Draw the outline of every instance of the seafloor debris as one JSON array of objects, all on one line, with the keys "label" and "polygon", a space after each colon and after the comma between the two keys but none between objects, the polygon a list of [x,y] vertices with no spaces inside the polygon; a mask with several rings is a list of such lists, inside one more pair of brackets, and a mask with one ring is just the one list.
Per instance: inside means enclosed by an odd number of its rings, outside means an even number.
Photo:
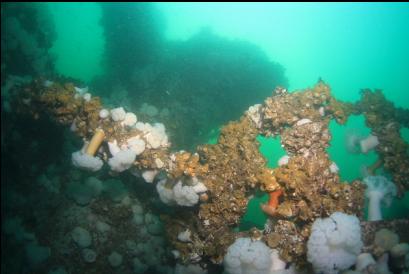
[{"label": "seafloor debris", "polygon": [[[256,236],[270,247],[278,250],[281,258],[287,262],[295,262],[298,266],[306,265],[306,244],[314,220],[327,217],[337,211],[362,217],[365,185],[358,181],[349,184],[340,182],[335,163],[330,160],[326,150],[331,139],[328,126],[331,119],[344,124],[351,114],[364,114],[373,135],[377,136],[380,144],[376,147],[385,167],[393,176],[393,180],[401,190],[408,189],[409,166],[408,145],[400,138],[399,128],[408,125],[407,110],[397,109],[378,91],[374,93],[367,90],[363,91],[361,101],[354,105],[341,102],[332,97],[329,86],[320,81],[311,89],[290,93],[283,89],[278,89],[261,104],[253,106],[237,121],[231,122],[222,128],[217,144],[199,146],[196,153],[182,151],[169,153],[170,144],[162,124],[151,125],[137,120],[136,115],[119,108],[110,111],[103,108],[98,97],[94,97],[71,84],[58,84],[44,85],[42,80],[37,80],[22,89],[15,101],[16,110],[32,114],[34,119],[45,113],[60,124],[69,125],[74,132],[84,138],[87,154],[108,163],[113,171],[120,172],[129,168],[135,175],[140,175],[148,182],[154,182],[155,176],[161,172],[164,195],[174,195],[170,188],[178,186],[199,203],[190,203],[188,207],[176,207],[173,212],[163,216],[168,239],[177,250],[178,258],[185,263],[212,262],[217,264],[221,263],[228,247],[240,236]],[[274,198],[268,229],[263,233],[234,232],[246,210],[249,197],[258,189],[271,193]],[[259,151],[259,144],[256,138],[259,134],[267,136],[280,134],[283,146],[289,157],[288,162],[275,169],[266,168],[266,161]],[[88,143],[94,135],[99,140],[98,145],[90,148]],[[195,193],[188,191],[199,183],[203,190]],[[169,179],[169,185],[163,175]]]}]

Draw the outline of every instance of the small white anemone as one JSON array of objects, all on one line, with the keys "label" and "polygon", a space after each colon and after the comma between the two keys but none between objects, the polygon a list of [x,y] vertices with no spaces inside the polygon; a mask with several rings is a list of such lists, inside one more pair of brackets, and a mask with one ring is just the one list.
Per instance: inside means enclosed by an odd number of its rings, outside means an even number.
[{"label": "small white anemone", "polygon": [[368,214],[368,221],[375,221],[382,220],[381,204],[385,204],[386,206],[390,206],[393,197],[397,195],[397,191],[396,187],[393,182],[390,181],[386,178],[382,176],[369,176],[364,178],[363,183],[368,187],[365,191],[365,196],[369,199]]},{"label": "small white anemone", "polygon": [[256,126],[257,128],[261,128],[262,124],[262,105],[260,104],[256,104],[254,105],[249,107],[249,108],[246,112],[247,115],[252,121]]},{"label": "small white anemone", "polygon": [[162,168],[164,165],[163,161],[159,158],[157,158],[155,159],[155,163],[157,167],[158,168]]},{"label": "small white anemone", "polygon": [[113,121],[121,121],[125,119],[126,113],[124,109],[122,108],[124,107],[121,107],[113,109],[109,112],[111,112],[111,116]]},{"label": "small white anemone", "polygon": [[122,150],[120,149],[117,143],[117,140],[116,139],[111,142],[108,142],[108,147],[110,152],[112,156],[114,156],[119,152]]},{"label": "small white anemone", "polygon": [[108,163],[113,171],[120,172],[129,169],[132,165],[136,157],[136,153],[129,149],[127,150],[122,150],[115,154],[113,157],[108,160]]},{"label": "small white anemone", "polygon": [[142,176],[147,183],[152,183],[158,172],[157,170],[146,170],[142,172]]},{"label": "small white anemone", "polygon": [[136,153],[136,155],[139,155],[144,152],[146,145],[145,141],[141,139],[137,136],[135,136],[128,139],[127,142],[128,147]]},{"label": "small white anemone", "polygon": [[188,229],[186,229],[186,230],[179,233],[177,238],[178,238],[179,241],[184,242],[191,242],[191,231]]},{"label": "small white anemone", "polygon": [[311,120],[307,118],[302,118],[304,119],[301,119],[296,122],[296,126],[301,126],[312,122]]},{"label": "small white anemone", "polygon": [[125,115],[124,120],[120,123],[124,126],[126,126],[130,127],[134,126],[137,121],[137,117],[134,113],[130,112],[127,112]]},{"label": "small white anemone", "polygon": [[82,151],[78,151],[73,153],[72,154],[72,161],[73,165],[81,169],[95,172],[99,170],[103,165],[103,161],[97,157],[92,156],[87,154]]},{"label": "small white anemone", "polygon": [[54,82],[49,80],[45,80],[44,82],[44,86],[48,88],[49,87],[53,85],[54,83]]},{"label": "small white anemone", "polygon": [[105,109],[101,109],[99,113],[99,117],[102,119],[107,119],[105,118],[109,117],[109,110]]},{"label": "small white anemone", "polygon": [[379,143],[378,137],[373,135],[369,135],[367,138],[360,140],[360,145],[361,151],[362,153],[366,153],[371,150],[375,148]]},{"label": "small white anemone", "polygon": [[329,168],[330,168],[331,173],[337,173],[339,170],[339,168],[335,162],[332,162]]},{"label": "small white anemone", "polygon": [[278,165],[281,166],[288,164],[290,157],[287,155],[285,155],[281,157],[278,161]]},{"label": "small white anemone", "polygon": [[154,125],[149,132],[145,134],[145,139],[146,137],[148,147],[155,149],[159,148],[161,146],[165,147],[168,143],[168,137],[166,134],[164,125],[160,123],[155,123]]},{"label": "small white anemone", "polygon": [[87,102],[89,102],[90,101],[92,96],[91,95],[90,93],[86,93],[83,95],[83,99]]},{"label": "small white anemone", "polygon": [[356,270],[363,272],[368,266],[377,264],[373,257],[370,253],[361,253],[357,258],[355,266]]},{"label": "small white anemone", "polygon": [[82,96],[83,95],[88,92],[89,88],[88,90],[88,87],[81,88],[77,87],[74,87],[75,91]]}]

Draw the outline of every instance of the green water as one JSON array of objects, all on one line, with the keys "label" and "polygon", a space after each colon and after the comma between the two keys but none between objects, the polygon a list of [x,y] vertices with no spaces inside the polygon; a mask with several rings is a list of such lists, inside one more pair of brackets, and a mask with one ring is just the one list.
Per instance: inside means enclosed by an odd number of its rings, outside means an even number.
[{"label": "green water", "polygon": [[355,154],[348,152],[345,146],[345,138],[348,130],[355,130],[362,136],[368,136],[371,132],[371,130],[365,126],[365,117],[361,115],[359,116],[350,116],[346,125],[339,125],[333,119],[330,124],[330,131],[332,135],[332,138],[328,152],[332,161],[336,163],[340,170],[341,181],[350,181],[362,177],[361,171],[361,167],[370,165],[377,161],[377,156],[375,152],[371,151],[366,154]]},{"label": "green water", "polygon": [[102,73],[103,69],[102,65],[102,61],[104,49],[104,40],[103,31],[99,23],[101,16],[101,10],[97,3],[50,3],[50,10],[54,20],[58,37],[51,50],[51,54],[56,55],[56,70],[61,74],[85,81],[90,81],[96,76]]},{"label": "green water", "polygon": [[[396,106],[409,108],[409,27],[409,3],[303,3],[295,5],[287,3],[161,3],[156,5],[164,15],[166,23],[165,36],[169,41],[187,40],[205,26],[210,26],[215,33],[227,38],[247,40],[262,48],[271,59],[282,64],[285,68],[291,90],[312,86],[320,77],[330,84],[333,94],[339,99],[346,101],[354,101],[359,99],[359,90],[366,87],[383,89],[386,97],[394,102]],[[101,18],[101,7],[94,3],[55,3],[50,4],[59,37],[51,50],[56,57],[56,70],[63,75],[74,77],[88,82],[103,72],[104,34],[98,22]],[[377,159],[374,152],[365,155],[348,153],[345,147],[345,135],[348,129],[358,129],[363,136],[371,132],[365,127],[363,117],[351,117],[344,127],[331,121],[330,128],[333,137],[328,151],[331,158],[340,168],[340,176],[343,181],[350,181],[361,176],[361,166],[372,164]],[[278,159],[285,153],[280,146],[279,139],[274,140],[258,137],[262,145],[260,150],[267,159],[269,167],[275,167]],[[265,218],[257,205],[267,197],[261,195],[250,202],[249,213],[244,217],[244,221],[251,219],[260,227]],[[401,216],[408,211],[408,193],[404,200],[394,202],[393,206],[385,211],[386,218]],[[402,136],[409,140],[409,129],[402,129]],[[217,129],[213,135],[209,143],[215,143],[217,139]]]},{"label": "green water", "polygon": [[274,137],[269,137],[269,138],[261,136],[258,136],[257,140],[260,142],[260,151],[267,160],[267,167],[271,168],[275,168],[278,167],[278,160],[283,156],[287,154],[284,148],[282,148],[281,144],[281,140],[280,136]]}]

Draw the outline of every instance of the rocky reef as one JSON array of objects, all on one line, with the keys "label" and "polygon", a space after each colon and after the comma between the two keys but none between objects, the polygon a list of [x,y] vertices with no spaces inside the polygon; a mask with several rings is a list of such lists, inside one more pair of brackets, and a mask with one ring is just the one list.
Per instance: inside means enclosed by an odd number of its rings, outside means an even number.
[{"label": "rocky reef", "polygon": [[[69,126],[74,133],[83,138],[85,151],[92,145],[98,130],[104,133],[96,145],[95,152],[89,154],[110,165],[112,174],[118,173],[118,168],[112,165],[117,150],[134,150],[130,140],[143,142],[143,149],[133,157],[129,166],[122,162],[123,170],[129,169],[134,175],[141,176],[149,183],[161,181],[161,188],[157,188],[162,201],[173,209],[160,214],[168,240],[177,254],[177,258],[184,263],[199,263],[205,268],[212,264],[221,264],[228,248],[237,238],[247,236],[264,242],[271,248],[277,249],[281,259],[288,263],[293,263],[302,268],[309,266],[306,257],[308,240],[313,222],[318,218],[325,218],[336,212],[342,212],[362,218],[365,186],[359,181],[341,182],[337,166],[331,161],[327,151],[331,137],[328,127],[332,118],[343,125],[351,114],[364,114],[367,124],[379,141],[376,151],[380,157],[382,166],[389,172],[401,193],[408,190],[409,166],[408,144],[400,137],[400,127],[408,127],[409,110],[396,108],[383,95],[381,91],[364,90],[360,101],[354,104],[341,102],[332,96],[330,87],[321,80],[312,88],[291,92],[279,87],[261,104],[252,106],[239,120],[230,122],[222,128],[217,144],[200,145],[194,153],[183,151],[172,152],[164,128],[139,121],[127,122],[126,118],[118,119],[112,109],[106,116],[100,98],[80,93],[80,89],[69,83],[45,83],[44,79],[37,79],[28,85],[15,88],[12,104],[17,112],[30,114],[33,119],[46,115],[59,124]],[[264,231],[255,229],[239,232],[238,227],[241,218],[245,213],[251,195],[260,189],[270,194],[269,202],[261,206],[269,218]],[[258,135],[269,136],[281,135],[281,142],[288,155],[278,168],[267,168],[265,159],[260,152],[257,139]],[[115,208],[106,210],[110,212],[110,224],[123,223],[132,213],[130,209]],[[105,207],[94,202],[92,206],[97,215]],[[117,228],[125,233],[127,229]]]}]

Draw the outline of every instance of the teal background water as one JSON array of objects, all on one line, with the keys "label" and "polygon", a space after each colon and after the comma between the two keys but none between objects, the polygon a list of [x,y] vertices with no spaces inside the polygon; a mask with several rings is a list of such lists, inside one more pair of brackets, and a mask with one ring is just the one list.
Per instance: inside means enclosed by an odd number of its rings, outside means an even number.
[{"label": "teal background water", "polygon": [[[187,39],[204,26],[211,26],[215,32],[229,38],[250,40],[263,48],[270,57],[285,66],[291,89],[298,89],[313,85],[320,76],[330,84],[334,93],[339,99],[354,100],[359,99],[358,90],[364,87],[382,88],[397,105],[407,107],[409,103],[409,94],[404,91],[409,89],[409,78],[406,74],[409,70],[409,18],[409,3],[403,3],[233,3],[160,3],[159,7],[164,13],[166,20],[166,36],[170,39]],[[76,76],[87,80],[100,72],[103,43],[102,29],[98,24],[101,14],[100,7],[93,3],[52,3],[59,36],[54,49],[58,62],[58,70],[63,74]],[[87,60],[84,63],[82,52],[86,52]],[[80,54],[68,54],[78,49]]]},{"label": "teal background water", "polygon": [[[230,39],[241,39],[250,41],[261,47],[271,59],[280,63],[285,67],[290,90],[305,88],[313,85],[320,77],[330,84],[333,94],[339,99],[352,102],[359,99],[359,89],[364,88],[381,88],[388,99],[394,102],[396,106],[409,108],[409,16],[409,3],[233,3],[159,3],[158,7],[164,14],[166,21],[165,37],[169,40],[186,40],[205,26],[210,26],[214,32]],[[103,72],[104,34],[99,22],[101,18],[101,9],[97,3],[51,3],[50,7],[55,21],[58,37],[51,51],[56,57],[56,68],[62,75],[75,77],[87,82]],[[370,130],[365,127],[363,117],[351,117],[345,127],[332,122],[330,128],[333,138],[328,151],[332,159],[339,167],[342,180],[350,181],[360,177],[360,167],[374,163],[376,156],[373,152],[366,155],[354,155],[347,152],[344,144],[345,134],[348,129],[358,129],[363,134],[369,134]],[[262,143],[261,151],[269,160],[269,166],[274,167],[278,159],[284,154],[278,140],[259,139]],[[393,206],[384,212],[387,218],[404,216],[409,210],[409,198],[407,193],[403,200],[394,202]],[[249,206],[250,214],[243,219],[263,219],[257,204],[267,198],[261,196],[252,201]],[[402,135],[409,141],[408,129],[402,129]],[[209,142],[215,142],[215,137]]]},{"label": "teal background water", "polygon": [[51,13],[53,17],[58,37],[50,52],[56,56],[56,69],[59,73],[86,81],[90,81],[94,77],[102,73],[103,69],[102,64],[102,58],[104,50],[104,40],[103,31],[99,23],[101,16],[101,11],[99,5],[95,3],[49,3]]}]

